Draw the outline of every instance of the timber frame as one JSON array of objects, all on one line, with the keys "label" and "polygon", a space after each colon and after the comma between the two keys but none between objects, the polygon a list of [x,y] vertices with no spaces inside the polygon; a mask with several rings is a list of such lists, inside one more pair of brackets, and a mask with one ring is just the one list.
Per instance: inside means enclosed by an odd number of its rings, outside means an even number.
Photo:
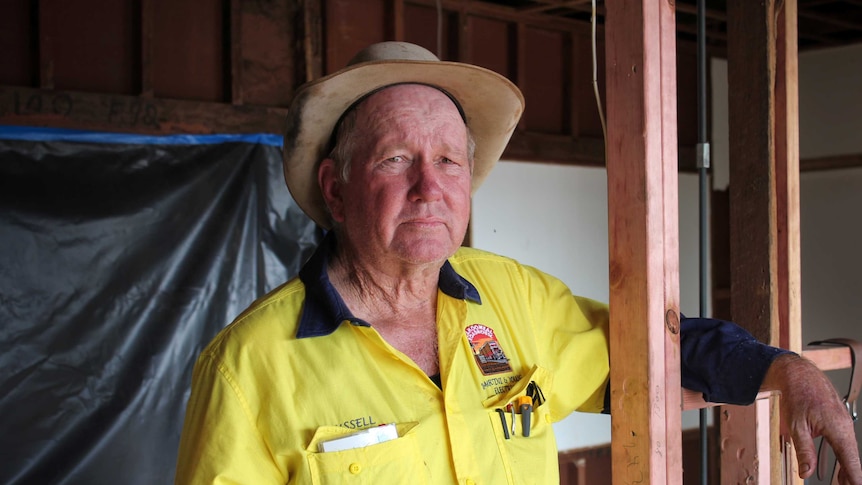
[{"label": "timber frame", "polygon": [[[600,43],[600,81],[607,104],[607,144],[603,140],[588,82],[574,68],[588,61],[589,29],[583,22],[540,16],[482,2],[445,0],[443,58],[478,63],[506,74],[524,90],[530,105],[503,158],[607,167],[609,197],[612,393],[613,484],[683,484],[680,411],[713,405],[679,388],[679,327],[677,171],[695,169],[691,79],[677,67],[692,64],[696,52],[689,42],[678,42],[673,0],[617,0],[607,3]],[[7,50],[0,72],[0,124],[40,126],[156,134],[195,133],[283,133],[286,105],[297,86],[342,66],[359,45],[390,38],[433,46],[434,0],[373,0],[360,5],[332,0],[260,1],[223,0],[221,7],[204,11],[218,26],[209,33],[218,40],[199,66],[221,75],[198,74],[176,59],[163,57],[184,26],[160,24],[166,2],[140,0],[135,11],[117,13],[136,19],[126,50],[105,62],[129,67],[128,72],[86,73],[108,87],[92,89],[69,80],[82,73],[62,57],[62,13],[50,9],[48,2],[8,2],[22,8],[5,11],[0,25],[26,40],[21,50]],[[805,161],[798,160],[797,0],[727,0],[727,56],[729,69],[731,134],[730,263],[730,316],[768,343],[801,352],[799,221],[799,171],[862,165],[862,155]],[[722,483],[778,483],[793,468],[792,454],[778,435],[775,398],[765,393],[753,407],[722,407],[720,425],[723,440]],[[849,350],[824,349],[806,353],[825,370],[850,367]],[[368,8],[378,17],[369,34],[351,28],[351,16]],[[546,69],[557,75],[559,84],[550,90],[531,72]],[[552,62],[538,61],[537,46],[550,49]],[[179,82],[186,77],[206,80],[201,86]],[[498,45],[508,46],[497,56]]]}]

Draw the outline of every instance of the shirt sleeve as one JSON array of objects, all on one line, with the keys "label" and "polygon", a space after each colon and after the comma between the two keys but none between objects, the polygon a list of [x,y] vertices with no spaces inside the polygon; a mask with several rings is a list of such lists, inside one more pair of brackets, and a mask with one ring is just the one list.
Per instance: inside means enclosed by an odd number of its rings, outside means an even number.
[{"label": "shirt sleeve", "polygon": [[231,374],[208,353],[204,352],[197,361],[193,374],[192,391],[188,405],[180,443],[175,481],[175,485],[230,484],[273,484],[286,483],[287,479],[276,467],[265,441],[258,431],[243,395],[235,385]]},{"label": "shirt sleeve", "polygon": [[769,367],[775,358],[790,351],[761,343],[743,328],[731,322],[707,318],[683,318],[681,325],[680,343],[681,363],[681,383],[683,387],[702,393],[705,400],[712,402],[746,405],[754,401]]}]

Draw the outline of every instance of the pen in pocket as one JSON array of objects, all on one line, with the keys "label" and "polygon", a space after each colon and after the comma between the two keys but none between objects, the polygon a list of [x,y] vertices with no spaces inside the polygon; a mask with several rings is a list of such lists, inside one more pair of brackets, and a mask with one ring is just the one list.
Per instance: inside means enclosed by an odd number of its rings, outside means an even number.
[{"label": "pen in pocket", "polygon": [[496,410],[500,418],[505,439],[510,439],[510,436],[507,424],[506,416],[504,410],[498,407]]}]

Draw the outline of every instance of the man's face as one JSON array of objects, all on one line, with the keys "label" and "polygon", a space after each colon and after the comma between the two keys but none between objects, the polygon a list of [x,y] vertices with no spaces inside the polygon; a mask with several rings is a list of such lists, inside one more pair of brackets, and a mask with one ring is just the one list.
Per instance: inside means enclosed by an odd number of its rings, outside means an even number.
[{"label": "man's face", "polygon": [[468,153],[466,126],[453,102],[437,89],[419,85],[400,85],[385,89],[369,97],[357,107],[355,142],[348,183],[340,184],[335,178],[334,170],[324,168],[333,164],[329,159],[322,164],[320,180],[334,220],[342,226],[342,235],[360,258],[389,265],[440,263],[454,253],[463,241],[470,213],[471,169]]}]

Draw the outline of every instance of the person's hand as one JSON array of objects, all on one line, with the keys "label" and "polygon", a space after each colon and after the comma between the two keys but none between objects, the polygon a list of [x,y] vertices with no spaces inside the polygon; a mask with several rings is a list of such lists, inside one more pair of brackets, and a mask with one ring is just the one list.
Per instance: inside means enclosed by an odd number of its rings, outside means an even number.
[{"label": "person's hand", "polygon": [[816,470],[818,458],[814,439],[822,435],[832,448],[841,466],[839,472],[839,484],[862,485],[862,470],[852,420],[846,407],[828,378],[811,361],[794,354],[786,354],[777,357],[768,370],[762,388],[766,390],[777,390],[781,392],[780,403],[782,433],[790,435],[796,450],[800,478],[809,478]]}]

